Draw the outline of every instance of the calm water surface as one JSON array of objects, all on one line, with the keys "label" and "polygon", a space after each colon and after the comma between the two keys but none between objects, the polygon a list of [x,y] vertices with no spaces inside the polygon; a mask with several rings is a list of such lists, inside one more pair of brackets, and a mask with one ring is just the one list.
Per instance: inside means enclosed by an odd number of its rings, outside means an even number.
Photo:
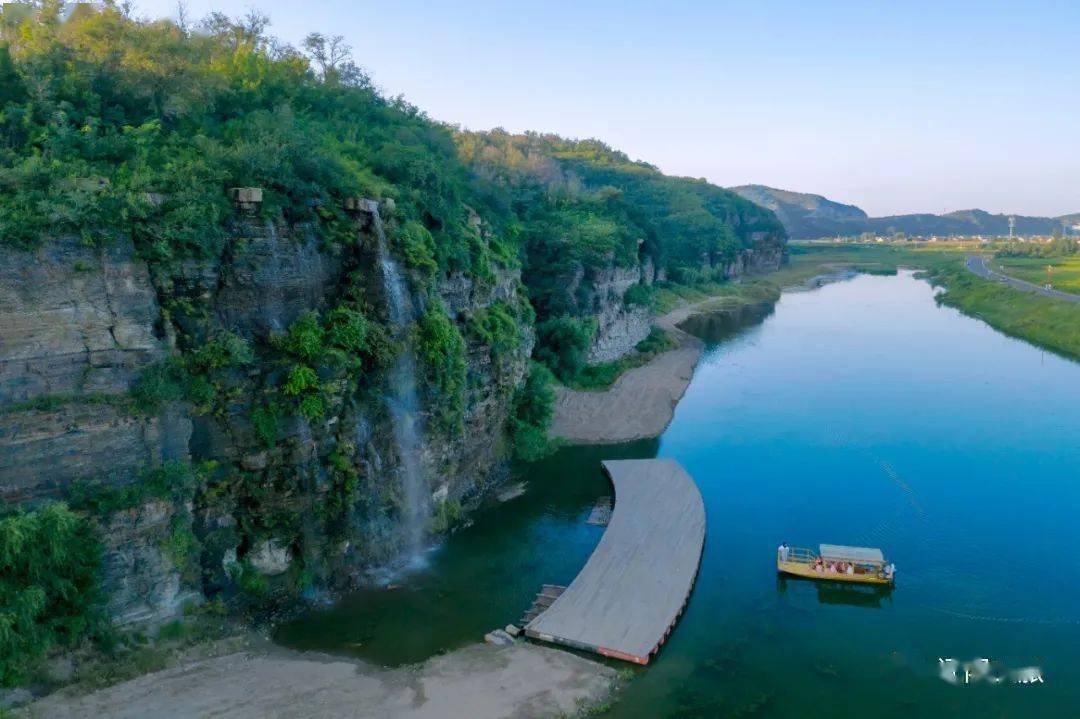
[{"label": "calm water surface", "polygon": [[[648,668],[638,670],[610,716],[861,717],[1080,717],[1080,421],[1080,366],[1004,336],[977,321],[935,305],[931,287],[907,274],[894,277],[863,276],[812,292],[786,294],[763,323],[712,340],[671,426],[658,441],[598,448],[570,448],[519,472],[530,488],[524,496],[480,513],[474,524],[428,555],[428,567],[402,579],[402,587],[366,591],[281,629],[278,640],[291,646],[347,653],[385,664],[411,663],[465,644],[521,615],[542,583],[569,583],[583,564],[603,531],[584,522],[596,497],[611,492],[598,461],[618,457],[675,457],[696,477],[706,503],[708,534],[700,575],[688,609],[668,643]],[[897,587],[892,593],[868,594],[775,577],[774,550],[782,539],[799,546],[833,543],[879,546],[899,567]],[[1004,668],[1041,667],[1045,684],[951,685],[939,678],[938,657],[991,658]]]}]

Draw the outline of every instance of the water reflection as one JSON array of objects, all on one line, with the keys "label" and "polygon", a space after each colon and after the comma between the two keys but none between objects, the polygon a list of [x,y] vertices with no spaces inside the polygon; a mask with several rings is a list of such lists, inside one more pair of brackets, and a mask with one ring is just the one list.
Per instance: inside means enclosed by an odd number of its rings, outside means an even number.
[{"label": "water reflection", "polygon": [[774,312],[775,304],[770,301],[757,304],[744,305],[691,316],[679,324],[679,328],[701,339],[709,344],[715,344],[731,338],[748,328],[761,323]]},{"label": "water reflection", "polygon": [[812,586],[816,593],[819,604],[882,608],[883,603],[891,606],[893,587],[884,585],[855,584],[836,581],[808,579],[797,577],[777,576],[777,592],[782,597],[788,596],[789,584],[799,587],[793,591],[798,595],[803,595]]}]

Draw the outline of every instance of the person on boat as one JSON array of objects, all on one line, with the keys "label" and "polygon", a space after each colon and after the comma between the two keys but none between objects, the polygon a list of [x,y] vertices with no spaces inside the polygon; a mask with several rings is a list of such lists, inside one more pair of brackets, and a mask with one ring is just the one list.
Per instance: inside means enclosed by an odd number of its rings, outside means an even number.
[{"label": "person on boat", "polygon": [[816,557],[812,564],[812,570],[816,572],[823,572],[823,561],[820,557]]},{"label": "person on boat", "polygon": [[848,575],[854,575],[855,571],[855,569],[854,565],[849,563],[846,567],[845,572]]},{"label": "person on boat", "polygon": [[884,567],[885,578],[890,581],[892,581],[894,577],[896,569],[894,564],[891,562]]},{"label": "person on boat", "polygon": [[778,549],[778,558],[780,562],[787,562],[789,558],[790,554],[790,548],[786,542],[782,542]]}]

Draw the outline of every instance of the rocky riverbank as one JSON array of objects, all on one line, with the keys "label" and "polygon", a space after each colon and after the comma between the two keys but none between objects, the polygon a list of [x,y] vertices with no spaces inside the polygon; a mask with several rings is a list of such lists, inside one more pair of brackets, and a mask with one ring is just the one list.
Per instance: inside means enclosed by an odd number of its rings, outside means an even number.
[{"label": "rocky riverbank", "polygon": [[644,365],[627,371],[606,391],[580,391],[561,386],[556,388],[556,399],[550,436],[575,444],[601,444],[622,442],[654,437],[662,433],[672,419],[675,407],[688,386],[704,346],[700,340],[679,329],[677,325],[693,313],[693,307],[684,307],[658,318],[655,324],[666,330],[678,346],[659,355]]}]

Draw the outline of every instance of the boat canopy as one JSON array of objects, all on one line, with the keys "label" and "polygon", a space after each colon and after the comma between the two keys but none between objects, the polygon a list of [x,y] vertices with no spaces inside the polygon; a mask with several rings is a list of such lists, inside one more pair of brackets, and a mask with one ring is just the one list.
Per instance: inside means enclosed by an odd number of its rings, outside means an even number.
[{"label": "boat canopy", "polygon": [[884,563],[884,558],[880,549],[826,544],[821,544],[819,547],[821,557],[825,559],[841,560],[850,560],[858,562]]}]

